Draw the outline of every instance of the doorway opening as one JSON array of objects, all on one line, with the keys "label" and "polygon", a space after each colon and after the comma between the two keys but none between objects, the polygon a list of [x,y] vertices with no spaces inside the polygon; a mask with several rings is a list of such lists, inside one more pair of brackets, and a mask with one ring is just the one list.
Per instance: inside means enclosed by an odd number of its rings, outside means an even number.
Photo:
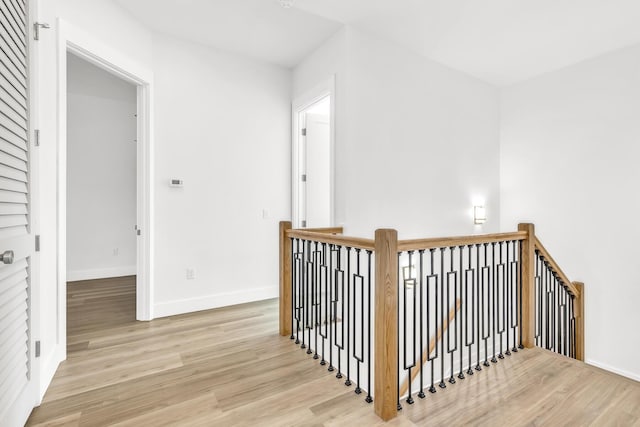
[{"label": "doorway opening", "polygon": [[[153,184],[151,180],[152,172],[152,151],[153,141],[152,126],[153,72],[143,63],[119,51],[114,50],[89,34],[61,19],[58,23],[57,40],[57,82],[58,106],[57,125],[58,129],[57,142],[57,179],[56,252],[57,290],[55,361],[49,374],[51,378],[58,363],[66,358],[68,346],[67,325],[67,198],[68,186],[67,150],[68,76],[67,65],[69,53],[132,85],[136,93],[135,130],[136,135],[130,143],[135,149],[135,183],[128,183],[135,187],[136,218],[133,224],[127,223],[128,232],[135,241],[135,282],[130,293],[134,295],[135,305],[134,311],[136,320],[153,320],[152,302],[153,298],[152,273],[153,215],[152,202]],[[122,247],[111,245],[105,257],[116,257],[121,255]],[[118,173],[115,169],[110,177]]]},{"label": "doorway opening", "polygon": [[[67,56],[67,121],[66,244],[67,307],[81,313],[81,317],[68,315],[67,335],[72,336],[75,330],[85,328],[89,325],[113,325],[120,321],[130,322],[136,315],[137,238],[136,233],[138,197],[137,180],[137,140],[138,130],[136,85],[101,68],[68,51]],[[96,310],[90,295],[98,295],[102,304],[108,303],[107,311]]]},{"label": "doorway opening", "polygon": [[294,101],[293,110],[292,165],[293,176],[292,181],[292,218],[293,226],[297,228],[313,228],[330,227],[334,224],[334,81],[332,78],[304,96]]}]

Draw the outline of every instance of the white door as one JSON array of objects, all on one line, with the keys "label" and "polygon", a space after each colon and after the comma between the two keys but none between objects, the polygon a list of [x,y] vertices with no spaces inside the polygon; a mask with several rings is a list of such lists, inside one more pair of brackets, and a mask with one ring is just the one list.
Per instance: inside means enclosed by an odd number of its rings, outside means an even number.
[{"label": "white door", "polygon": [[26,0],[1,0],[0,5],[0,256],[0,378],[0,424],[10,426],[23,425],[36,402],[36,391],[33,365],[35,357],[31,334],[31,262],[35,244],[30,225],[30,169],[29,154],[30,140],[29,60],[30,28]]},{"label": "white door", "polygon": [[329,114],[321,113],[308,113],[304,113],[305,131],[303,139],[304,146],[303,150],[305,167],[303,184],[304,194],[303,224],[309,228],[327,227],[331,226],[332,199],[331,194],[331,178],[330,119]]}]

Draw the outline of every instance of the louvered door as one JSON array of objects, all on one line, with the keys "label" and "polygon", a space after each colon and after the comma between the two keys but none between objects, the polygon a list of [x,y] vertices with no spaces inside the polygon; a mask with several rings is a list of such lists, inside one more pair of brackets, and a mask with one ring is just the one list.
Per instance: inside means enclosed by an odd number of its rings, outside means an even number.
[{"label": "louvered door", "polygon": [[0,0],[0,254],[4,254],[0,268],[0,425],[18,425],[24,422],[35,401],[35,388],[32,376],[31,310],[30,262],[34,248],[34,240],[30,230],[29,161],[29,30],[26,0]]}]

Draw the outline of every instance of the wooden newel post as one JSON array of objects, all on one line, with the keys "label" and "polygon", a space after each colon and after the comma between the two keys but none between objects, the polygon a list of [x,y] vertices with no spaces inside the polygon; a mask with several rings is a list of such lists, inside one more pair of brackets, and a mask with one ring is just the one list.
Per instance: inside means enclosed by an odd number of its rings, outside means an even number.
[{"label": "wooden newel post", "polygon": [[575,356],[577,360],[584,361],[585,357],[584,350],[585,350],[584,329],[584,284],[580,282],[573,282],[574,287],[576,288],[578,292],[575,296],[575,326],[576,330],[575,332],[576,336],[575,341],[576,352]]},{"label": "wooden newel post", "polygon": [[287,221],[281,221],[279,225],[279,321],[280,319],[279,332],[281,336],[290,336],[292,332],[291,328],[292,318],[292,288],[291,265],[291,239],[286,235],[286,231],[292,228],[291,222]]},{"label": "wooden newel post", "polygon": [[397,330],[398,314],[398,270],[397,231],[389,229],[378,229],[375,233],[375,351],[374,379],[375,377],[374,398],[375,413],[381,418],[386,421],[397,416],[398,392],[398,363],[397,346],[398,334]]},{"label": "wooden newel post", "polygon": [[527,237],[521,243],[522,247],[521,254],[521,273],[522,295],[522,309],[521,307],[522,320],[521,329],[522,343],[525,348],[530,348],[535,347],[535,250],[535,228],[533,224],[523,223],[518,225],[518,231],[527,231]]}]

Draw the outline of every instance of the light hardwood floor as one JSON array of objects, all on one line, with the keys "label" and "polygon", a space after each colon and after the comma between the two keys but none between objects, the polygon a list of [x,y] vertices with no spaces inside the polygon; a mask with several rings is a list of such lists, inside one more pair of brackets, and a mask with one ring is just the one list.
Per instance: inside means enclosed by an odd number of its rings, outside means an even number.
[{"label": "light hardwood floor", "polygon": [[[60,367],[40,407],[34,410],[27,425],[32,426],[184,426],[371,426],[384,424],[373,413],[373,408],[304,352],[298,349],[286,338],[278,336],[277,301],[273,300],[142,322],[135,322],[135,286],[133,278],[70,283],[68,297],[68,359]],[[479,425],[483,426],[518,425],[599,425],[640,426],[640,384],[596,368],[538,349],[522,351],[467,379],[405,407],[400,416],[386,425],[401,426],[428,425]]]}]

